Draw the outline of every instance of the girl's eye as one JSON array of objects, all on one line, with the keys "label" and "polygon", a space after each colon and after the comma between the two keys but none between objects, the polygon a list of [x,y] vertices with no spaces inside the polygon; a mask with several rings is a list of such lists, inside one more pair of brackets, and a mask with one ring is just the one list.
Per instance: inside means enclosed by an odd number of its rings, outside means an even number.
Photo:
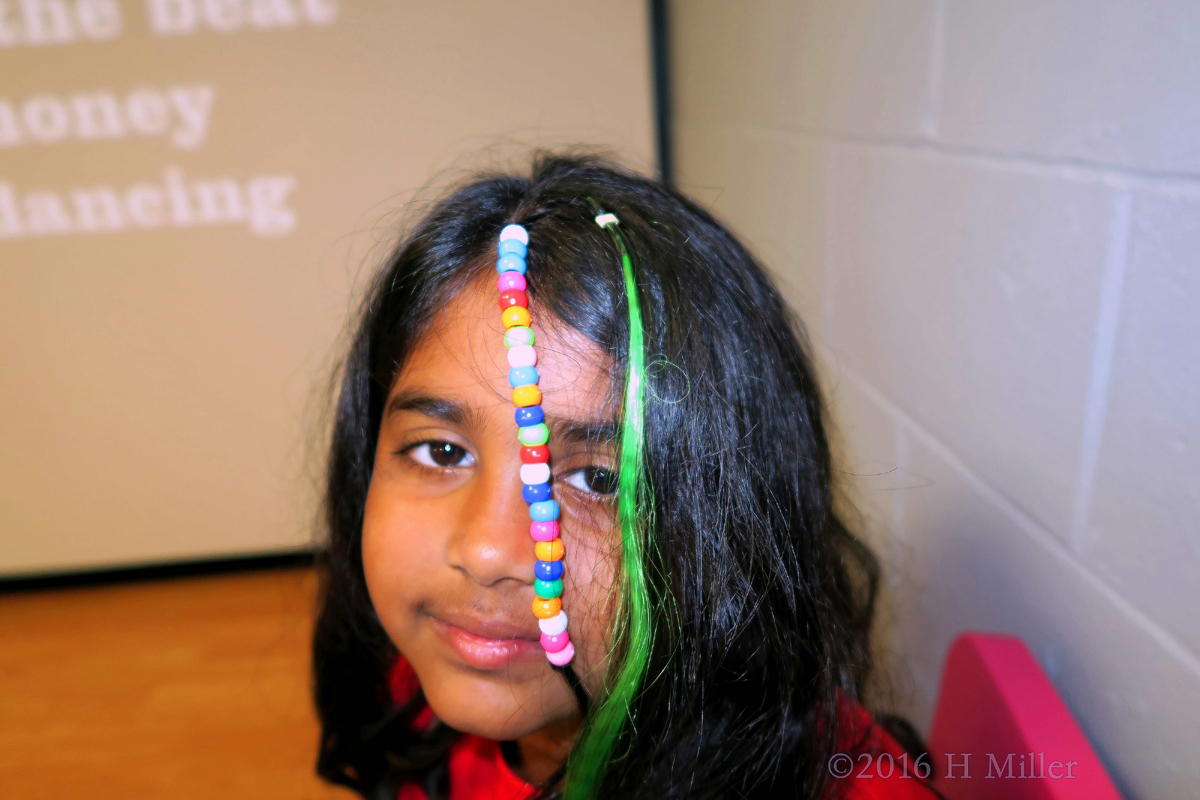
[{"label": "girl's eye", "polygon": [[562,476],[563,480],[576,489],[593,494],[611,496],[617,492],[617,473],[609,467],[586,467],[570,471]]},{"label": "girl's eye", "polygon": [[443,468],[466,467],[472,466],[475,462],[474,456],[464,448],[450,442],[443,441],[421,442],[407,451],[412,459],[421,465],[434,468]]}]

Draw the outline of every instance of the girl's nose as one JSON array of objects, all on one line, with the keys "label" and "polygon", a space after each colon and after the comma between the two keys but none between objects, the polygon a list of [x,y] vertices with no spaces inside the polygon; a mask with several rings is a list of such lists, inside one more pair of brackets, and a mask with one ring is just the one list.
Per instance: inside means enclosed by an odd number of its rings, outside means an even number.
[{"label": "girl's nose", "polygon": [[521,495],[521,484],[517,470],[494,469],[481,474],[464,504],[458,523],[447,544],[447,560],[451,567],[461,570],[477,583],[484,586],[494,586],[506,580],[529,585],[535,580],[533,543],[529,535],[528,507]]}]

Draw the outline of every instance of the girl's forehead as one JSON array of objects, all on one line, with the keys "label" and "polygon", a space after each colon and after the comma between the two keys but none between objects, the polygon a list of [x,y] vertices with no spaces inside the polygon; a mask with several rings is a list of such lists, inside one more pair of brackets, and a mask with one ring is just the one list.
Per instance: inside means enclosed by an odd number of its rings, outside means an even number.
[{"label": "girl's forehead", "polygon": [[[457,293],[434,317],[410,354],[391,393],[414,390],[479,406],[503,404],[510,410],[512,389],[508,381],[509,367],[496,288],[491,280],[478,280]],[[530,307],[540,389],[547,414],[575,419],[611,417],[614,405],[612,363],[607,353],[581,333],[553,317],[535,303]]]}]

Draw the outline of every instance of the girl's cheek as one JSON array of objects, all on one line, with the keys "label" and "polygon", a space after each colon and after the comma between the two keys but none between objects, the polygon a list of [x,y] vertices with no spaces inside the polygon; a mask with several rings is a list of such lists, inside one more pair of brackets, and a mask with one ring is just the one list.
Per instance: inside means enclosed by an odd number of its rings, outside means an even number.
[{"label": "girl's cheek", "polygon": [[435,533],[442,527],[438,524],[436,508],[431,508],[429,503],[415,502],[404,489],[403,483],[372,481],[364,514],[362,545],[363,568],[372,602],[381,621],[398,648],[416,622],[415,607],[427,589],[426,583],[436,575],[439,552]]},{"label": "girl's cheek", "polygon": [[398,625],[390,610],[400,606],[400,584],[393,576],[408,572],[408,565],[396,562],[404,554],[396,552],[395,544],[397,536],[389,522],[389,515],[373,485],[368,494],[368,501],[364,516],[362,544],[363,569],[372,602],[380,619],[388,633],[395,639]]},{"label": "girl's cheek", "polygon": [[569,618],[572,641],[576,643],[577,657],[582,668],[577,670],[588,689],[594,693],[602,691],[607,654],[611,646],[612,617],[615,612],[616,598],[614,590],[619,549],[615,532],[604,514],[600,520],[593,515],[581,515],[568,518],[565,539],[568,551],[565,567],[566,573],[564,606]]}]

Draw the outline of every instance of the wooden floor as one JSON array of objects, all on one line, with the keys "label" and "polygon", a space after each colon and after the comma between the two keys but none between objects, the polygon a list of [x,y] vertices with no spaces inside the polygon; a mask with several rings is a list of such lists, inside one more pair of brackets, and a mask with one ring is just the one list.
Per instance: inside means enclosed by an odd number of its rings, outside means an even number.
[{"label": "wooden floor", "polygon": [[312,772],[318,731],[309,696],[308,649],[316,580],[309,569],[292,570],[0,595],[0,796],[27,800],[86,796],[89,800],[149,798],[347,799],[354,795],[322,784]]}]

